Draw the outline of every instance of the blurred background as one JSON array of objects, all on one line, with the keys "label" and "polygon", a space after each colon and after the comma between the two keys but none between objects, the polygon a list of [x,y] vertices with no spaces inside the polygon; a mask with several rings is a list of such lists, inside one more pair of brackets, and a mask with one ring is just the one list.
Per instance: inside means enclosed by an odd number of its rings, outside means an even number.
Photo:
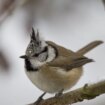
[{"label": "blurred background", "polygon": [[[42,37],[46,40],[50,40],[55,42],[65,47],[74,51],[78,50],[80,48],[90,42],[96,40],[102,40],[105,42],[105,8],[102,1],[100,0],[0,0],[0,105],[25,105],[34,102],[42,93],[42,91],[36,88],[31,82],[26,75],[24,69],[24,62],[23,60],[19,58],[19,56],[24,54],[28,43],[29,43],[29,34],[30,36],[32,26],[36,29],[38,29]],[[92,83],[105,79],[105,43],[104,44],[98,47],[90,52],[85,56],[87,56],[95,60],[96,62],[84,66],[84,74],[78,83],[73,89],[78,88],[82,86],[86,83]],[[90,101],[85,100],[84,102],[80,103],[72,104],[75,105],[105,105],[105,95],[102,95]],[[53,95],[48,94],[44,97],[47,98],[53,96]]]}]

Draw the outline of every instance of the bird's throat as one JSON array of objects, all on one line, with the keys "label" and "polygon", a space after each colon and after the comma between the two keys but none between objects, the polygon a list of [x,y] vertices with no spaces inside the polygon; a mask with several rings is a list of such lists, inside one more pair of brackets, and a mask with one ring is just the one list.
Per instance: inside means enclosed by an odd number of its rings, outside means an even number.
[{"label": "bird's throat", "polygon": [[36,68],[32,67],[32,65],[28,59],[25,59],[25,67],[27,71],[32,72],[30,71],[34,72],[32,71],[38,71],[38,68]]}]

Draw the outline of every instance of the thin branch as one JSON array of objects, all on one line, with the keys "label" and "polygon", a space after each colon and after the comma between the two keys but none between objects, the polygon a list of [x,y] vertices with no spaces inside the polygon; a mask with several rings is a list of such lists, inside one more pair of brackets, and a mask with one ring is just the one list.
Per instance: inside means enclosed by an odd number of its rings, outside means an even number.
[{"label": "thin branch", "polygon": [[19,0],[21,1],[17,0],[1,0],[0,3],[0,24],[9,16],[12,14],[15,9],[16,11],[16,8],[20,6],[21,7],[27,4],[28,4],[34,0]]},{"label": "thin branch", "polygon": [[102,1],[105,6],[105,0],[102,0]]},{"label": "thin branch", "polygon": [[15,8],[16,4],[15,6],[15,0],[7,0],[3,1],[3,0],[1,2],[0,15],[0,24],[10,15]]},{"label": "thin branch", "polygon": [[[89,100],[96,98],[96,97],[105,93],[105,80],[100,82],[87,86],[89,85],[85,85],[84,87],[77,89],[73,91],[71,91],[62,95],[61,97],[57,98],[54,97],[41,101],[38,105],[67,105],[75,103],[80,102],[86,99]],[[33,104],[29,104],[32,105],[36,105],[35,103]]]},{"label": "thin branch", "polygon": [[2,68],[2,69],[7,71],[8,69],[9,71],[10,65],[7,59],[4,55],[3,52],[0,51],[0,65]]}]

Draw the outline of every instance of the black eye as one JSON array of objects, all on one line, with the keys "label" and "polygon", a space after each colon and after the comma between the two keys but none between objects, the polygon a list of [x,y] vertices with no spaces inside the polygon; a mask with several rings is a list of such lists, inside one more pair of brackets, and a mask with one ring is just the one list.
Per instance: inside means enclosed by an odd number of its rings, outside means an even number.
[{"label": "black eye", "polygon": [[32,50],[29,50],[30,55],[32,52]]}]

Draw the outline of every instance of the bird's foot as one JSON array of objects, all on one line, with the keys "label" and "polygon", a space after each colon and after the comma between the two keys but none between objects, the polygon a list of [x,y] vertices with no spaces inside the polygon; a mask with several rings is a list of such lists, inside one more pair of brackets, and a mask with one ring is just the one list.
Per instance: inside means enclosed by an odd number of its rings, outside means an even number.
[{"label": "bird's foot", "polygon": [[85,91],[87,89],[88,85],[89,84],[85,84],[83,88]]},{"label": "bird's foot", "polygon": [[56,92],[55,97],[61,97],[63,93],[64,89],[61,89],[57,94]]}]

